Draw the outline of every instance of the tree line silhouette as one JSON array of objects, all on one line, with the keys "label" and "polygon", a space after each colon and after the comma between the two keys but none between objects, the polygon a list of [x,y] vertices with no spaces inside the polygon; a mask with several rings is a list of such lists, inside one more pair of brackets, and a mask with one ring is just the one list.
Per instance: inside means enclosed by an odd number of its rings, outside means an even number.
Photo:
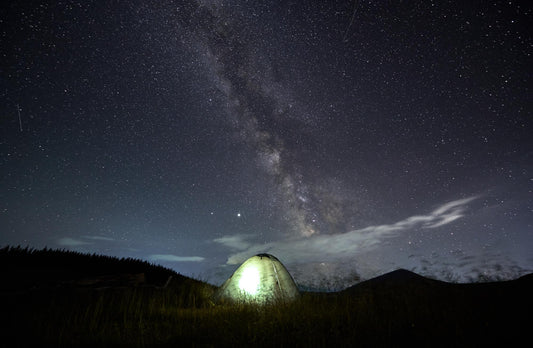
[{"label": "tree line silhouette", "polygon": [[172,270],[143,260],[131,258],[120,258],[111,256],[101,255],[95,253],[91,254],[61,249],[53,249],[45,248],[40,250],[28,247],[19,247],[7,246],[0,249],[0,263],[4,271],[4,280],[0,288],[7,289],[13,289],[40,286],[52,286],[61,283],[76,281],[85,278],[123,274],[137,274],[144,273],[146,285],[164,285],[170,276],[176,279],[187,278]]}]

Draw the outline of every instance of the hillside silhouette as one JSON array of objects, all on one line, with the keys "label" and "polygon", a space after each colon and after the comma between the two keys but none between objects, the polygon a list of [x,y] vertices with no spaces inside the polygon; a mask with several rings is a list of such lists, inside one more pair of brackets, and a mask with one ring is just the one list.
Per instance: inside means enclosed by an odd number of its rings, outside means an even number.
[{"label": "hillside silhouette", "polygon": [[34,287],[40,287],[79,284],[77,285],[102,285],[109,284],[120,285],[121,278],[127,285],[128,275],[132,280],[135,275],[143,279],[141,283],[148,285],[163,285],[171,276],[177,280],[182,281],[187,278],[172,270],[141,260],[130,258],[122,258],[93,254],[85,254],[73,251],[45,249],[39,250],[19,247],[5,247],[0,250],[0,262],[3,266],[4,272],[4,280],[0,286],[1,289],[26,289]]},{"label": "hillside silhouette", "polygon": [[430,346],[434,347],[499,345],[511,346],[527,338],[530,324],[527,319],[533,306],[533,273],[514,280],[488,283],[454,284],[427,278],[406,270],[397,270],[357,284],[342,291],[332,293],[302,292],[301,300],[291,303],[282,303],[259,307],[252,305],[215,305],[211,300],[216,287],[178,274],[171,270],[139,260],[117,258],[58,250],[38,250],[8,247],[0,250],[0,264],[6,272],[0,290],[2,310],[0,325],[3,330],[2,343],[7,346],[45,345],[50,346],[217,346],[225,347],[248,346],[328,346],[390,347],[395,346]]}]

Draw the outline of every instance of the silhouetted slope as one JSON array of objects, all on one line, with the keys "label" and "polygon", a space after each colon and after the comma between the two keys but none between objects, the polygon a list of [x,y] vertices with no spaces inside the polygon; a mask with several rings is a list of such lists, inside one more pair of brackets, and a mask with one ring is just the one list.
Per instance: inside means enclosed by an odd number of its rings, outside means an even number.
[{"label": "silhouetted slope", "polygon": [[403,286],[433,286],[446,284],[443,282],[427,278],[410,271],[402,269],[399,269],[376,277],[359,283],[344,290],[344,292],[349,292],[365,287],[369,287],[373,288],[380,287],[384,288],[394,286],[394,287]]},{"label": "silhouetted slope", "polygon": [[396,270],[356,284],[338,293],[350,294],[368,290],[381,291],[393,290],[395,291],[408,289],[446,291],[479,291],[483,290],[488,291],[492,289],[508,289],[515,288],[530,287],[533,282],[533,274],[526,275],[514,280],[491,282],[465,283],[451,283],[424,277],[416,273],[403,269]]},{"label": "silhouetted slope", "polygon": [[516,282],[522,284],[526,285],[527,284],[532,284],[533,282],[533,273],[531,273],[523,276],[517,279]]},{"label": "silhouetted slope", "polygon": [[365,309],[370,311],[379,318],[378,322],[389,323],[394,322],[394,334],[402,345],[411,343],[416,345],[417,339],[427,343],[429,338],[448,334],[451,336],[431,345],[438,346],[449,344],[463,346],[478,346],[481,342],[507,344],[519,337],[523,337],[529,328],[523,318],[529,316],[529,309],[533,307],[533,275],[528,275],[515,280],[485,283],[456,284],[426,278],[410,271],[397,270],[355,285],[339,293],[340,297],[354,301],[369,304]]},{"label": "silhouetted slope", "polygon": [[142,278],[142,282],[147,285],[164,285],[170,276],[179,281],[186,278],[172,270],[141,260],[129,258],[120,258],[93,254],[86,254],[70,251],[45,249],[39,250],[17,247],[5,247],[0,250],[0,262],[3,272],[0,290],[12,290],[36,287],[66,285],[74,283],[85,284],[97,283],[114,284],[126,283],[135,277]]}]

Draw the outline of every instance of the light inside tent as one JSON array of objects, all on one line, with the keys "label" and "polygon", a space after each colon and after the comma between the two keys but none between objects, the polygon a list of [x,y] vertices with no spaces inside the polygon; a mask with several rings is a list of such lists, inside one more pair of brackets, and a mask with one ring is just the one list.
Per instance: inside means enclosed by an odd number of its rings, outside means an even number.
[{"label": "light inside tent", "polygon": [[216,301],[237,303],[242,302],[260,304],[277,303],[282,301],[287,302],[298,299],[300,296],[297,286],[285,267],[275,256],[268,254],[258,254],[247,259],[217,291],[214,297]]},{"label": "light inside tent", "polygon": [[258,291],[260,280],[260,275],[258,269],[252,266],[246,268],[243,272],[239,281],[239,288],[244,291],[249,295],[255,295]]}]

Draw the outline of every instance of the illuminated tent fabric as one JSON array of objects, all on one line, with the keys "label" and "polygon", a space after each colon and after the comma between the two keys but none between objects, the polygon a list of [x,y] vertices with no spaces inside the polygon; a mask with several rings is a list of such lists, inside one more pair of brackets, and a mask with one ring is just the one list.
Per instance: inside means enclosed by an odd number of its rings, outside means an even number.
[{"label": "illuminated tent fabric", "polygon": [[262,304],[281,301],[285,302],[297,299],[300,295],[296,285],[290,274],[280,261],[275,257],[269,254],[259,254],[246,260],[219,289],[215,295],[215,300],[219,301],[236,302],[249,302]]}]

